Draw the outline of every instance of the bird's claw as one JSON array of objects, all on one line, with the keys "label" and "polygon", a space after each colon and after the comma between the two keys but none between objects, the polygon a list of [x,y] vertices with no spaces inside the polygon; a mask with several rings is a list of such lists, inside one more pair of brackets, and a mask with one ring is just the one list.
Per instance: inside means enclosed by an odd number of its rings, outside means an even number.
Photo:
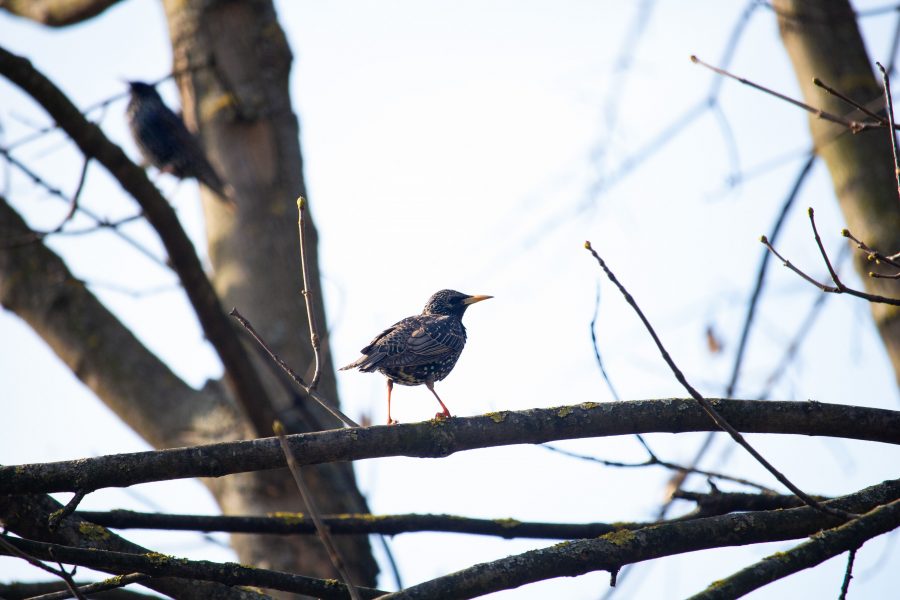
[{"label": "bird's claw", "polygon": [[437,420],[443,420],[448,419],[452,416],[448,413],[443,412],[439,412],[437,413],[436,413],[434,418]]}]

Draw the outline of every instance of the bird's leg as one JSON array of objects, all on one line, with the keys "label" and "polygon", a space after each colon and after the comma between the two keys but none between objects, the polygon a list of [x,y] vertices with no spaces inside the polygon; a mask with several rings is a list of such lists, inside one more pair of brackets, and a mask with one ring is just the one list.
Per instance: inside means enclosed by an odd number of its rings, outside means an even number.
[{"label": "bird's leg", "polygon": [[435,418],[438,419],[445,419],[451,417],[451,414],[438,395],[435,390],[433,381],[427,380],[425,383],[426,387],[430,390],[437,400],[442,408],[443,412],[436,413]]},{"label": "bird's leg", "polygon": [[392,419],[390,411],[391,403],[391,396],[393,385],[393,381],[388,377],[387,382],[388,397],[387,395],[388,414],[387,425],[398,424],[398,421]]}]

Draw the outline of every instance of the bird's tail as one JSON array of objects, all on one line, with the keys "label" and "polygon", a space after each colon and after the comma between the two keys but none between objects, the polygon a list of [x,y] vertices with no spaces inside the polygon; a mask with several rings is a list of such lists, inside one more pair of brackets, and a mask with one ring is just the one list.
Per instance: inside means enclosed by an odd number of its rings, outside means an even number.
[{"label": "bird's tail", "polygon": [[343,367],[339,368],[340,371],[355,369],[357,368],[364,372],[371,372],[375,370],[376,366],[372,363],[371,365],[372,357],[364,355],[355,361]]}]

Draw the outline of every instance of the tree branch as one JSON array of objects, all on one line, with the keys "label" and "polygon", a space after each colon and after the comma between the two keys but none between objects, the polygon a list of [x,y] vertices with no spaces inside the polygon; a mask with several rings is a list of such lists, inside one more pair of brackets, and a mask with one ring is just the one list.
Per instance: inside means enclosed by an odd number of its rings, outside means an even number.
[{"label": "tree branch", "polygon": [[[304,594],[326,599],[349,599],[345,585],[333,580],[319,579],[278,571],[249,567],[233,563],[218,563],[202,560],[190,560],[157,553],[135,554],[102,550],[91,550],[4,536],[0,536],[18,549],[40,558],[48,558],[66,563],[107,571],[124,573],[137,572],[160,577],[188,578],[218,583],[227,586],[252,586]],[[358,591],[363,598],[374,598],[384,595],[384,591],[359,587]],[[0,547],[0,554],[6,553]]]},{"label": "tree branch", "polygon": [[[656,432],[709,431],[717,427],[694,399],[667,399],[584,404],[519,411],[504,411],[476,417],[456,417],[449,420],[324,431],[286,436],[299,464],[304,465],[390,456],[441,457],[465,450],[515,444],[534,444],[556,440]],[[276,438],[270,438],[183,448],[113,455],[67,461],[16,466],[0,466],[0,493],[49,492],[87,490],[190,477],[217,477],[228,474],[285,467],[285,461]],[[825,436],[900,444],[900,411],[820,403],[707,399],[720,415],[739,430],[750,433],[775,433]]]},{"label": "tree branch", "polygon": [[900,500],[895,500],[889,503],[875,508],[858,518],[838,527],[815,534],[811,540],[784,552],[769,556],[761,561],[709,586],[706,590],[691,597],[691,600],[724,600],[742,596],[782,578],[802,570],[813,567],[844,552],[856,550],[866,541],[900,526]]},{"label": "tree branch", "polygon": [[[384,600],[402,600],[433,598],[469,598],[556,577],[575,576],[598,570],[616,571],[626,564],[705,549],[792,539],[808,536],[840,521],[809,506],[778,511],[752,512],[657,525],[634,531],[620,531],[594,539],[571,541],[477,565],[417,585],[386,596]],[[841,512],[866,512],[880,505],[900,499],[900,480],[891,480],[824,504]],[[900,510],[892,509],[886,517],[896,526],[900,524]]]},{"label": "tree branch", "polygon": [[[649,525],[645,523],[623,524],[583,523],[522,522],[511,518],[481,519],[445,514],[402,514],[394,515],[343,514],[339,515],[322,515],[323,520],[332,535],[376,534],[389,535],[423,532],[440,532],[492,536],[504,538],[565,539],[597,537],[623,528],[633,529]],[[267,534],[315,534],[315,527],[310,517],[302,513],[278,513],[267,516],[199,515],[145,513],[121,510],[103,512],[79,511],[76,515],[90,522],[116,529],[140,529]],[[736,499],[730,503],[722,502],[721,506],[741,506]],[[775,498],[795,498],[791,496],[771,496]]]},{"label": "tree branch", "polygon": [[[177,447],[224,439],[226,433],[233,438],[249,432],[242,427],[242,419],[236,408],[222,391],[210,386],[200,391],[194,390],[179,378],[135,337],[68,269],[63,261],[40,241],[0,250],[0,304],[24,320],[53,350],[78,378],[135,431],[155,447]],[[30,235],[30,230],[18,214],[0,196],[0,238],[15,239]]]},{"label": "tree branch", "polygon": [[[76,515],[67,516],[53,529],[49,523],[51,515],[60,510],[62,505],[49,496],[28,494],[22,495],[0,495],[0,520],[6,529],[22,537],[60,545],[65,547],[81,549],[86,552],[95,552],[103,550],[136,555],[149,552],[147,549],[118,536],[97,524],[86,521]],[[212,597],[233,600],[262,600],[259,595],[213,583],[189,579],[153,578],[142,585],[164,594],[187,600],[204,600]],[[138,569],[125,570],[111,572],[130,573]],[[64,560],[54,554],[53,560]]]}]

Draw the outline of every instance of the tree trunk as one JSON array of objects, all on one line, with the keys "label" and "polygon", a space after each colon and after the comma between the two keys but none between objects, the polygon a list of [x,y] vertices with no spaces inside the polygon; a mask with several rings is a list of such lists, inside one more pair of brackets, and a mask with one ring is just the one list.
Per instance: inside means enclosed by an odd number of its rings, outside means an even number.
[{"label": "tree trunk", "polygon": [[[288,85],[292,55],[270,0],[239,2],[196,0],[164,0],[174,58],[173,71],[181,74],[178,80],[186,123],[201,137],[211,161],[236,191],[236,210],[230,210],[207,190],[202,190],[214,286],[226,308],[237,307],[287,363],[302,375],[314,364],[301,288],[296,198],[305,194],[297,117],[292,113]],[[336,576],[318,538],[235,535],[233,542],[242,562],[323,577]],[[250,514],[306,510],[287,471],[253,475],[249,490],[209,483],[224,512]],[[260,372],[268,374],[266,384],[277,411],[292,433],[340,426],[323,409],[285,384],[265,361],[259,360]],[[365,502],[357,489],[351,465],[342,464],[304,470],[322,511],[332,513],[366,511]],[[365,535],[336,540],[359,585],[374,585],[377,570]],[[335,376],[326,341],[319,392],[337,401]],[[311,280],[319,282],[315,228],[307,227]],[[326,321],[320,296],[316,306],[318,323],[324,328]]]},{"label": "tree trunk", "polygon": [[[824,0],[820,2],[804,2],[796,0],[776,0],[773,4],[777,13],[782,40],[791,59],[806,103],[834,114],[846,114],[849,108],[842,101],[813,84],[813,78],[817,77],[864,106],[883,97],[883,92],[873,72],[874,64],[868,56],[852,8],[847,0]],[[886,130],[875,130],[853,135],[840,126],[811,115],[810,126],[816,149],[828,166],[847,227],[855,236],[886,255],[900,251],[900,205],[889,136]],[[900,309],[888,305],[873,303],[870,308],[900,384]],[[855,252],[855,265],[870,293],[893,297],[898,297],[898,281],[868,277],[869,271],[877,271],[879,267],[868,261],[863,253]]]}]

